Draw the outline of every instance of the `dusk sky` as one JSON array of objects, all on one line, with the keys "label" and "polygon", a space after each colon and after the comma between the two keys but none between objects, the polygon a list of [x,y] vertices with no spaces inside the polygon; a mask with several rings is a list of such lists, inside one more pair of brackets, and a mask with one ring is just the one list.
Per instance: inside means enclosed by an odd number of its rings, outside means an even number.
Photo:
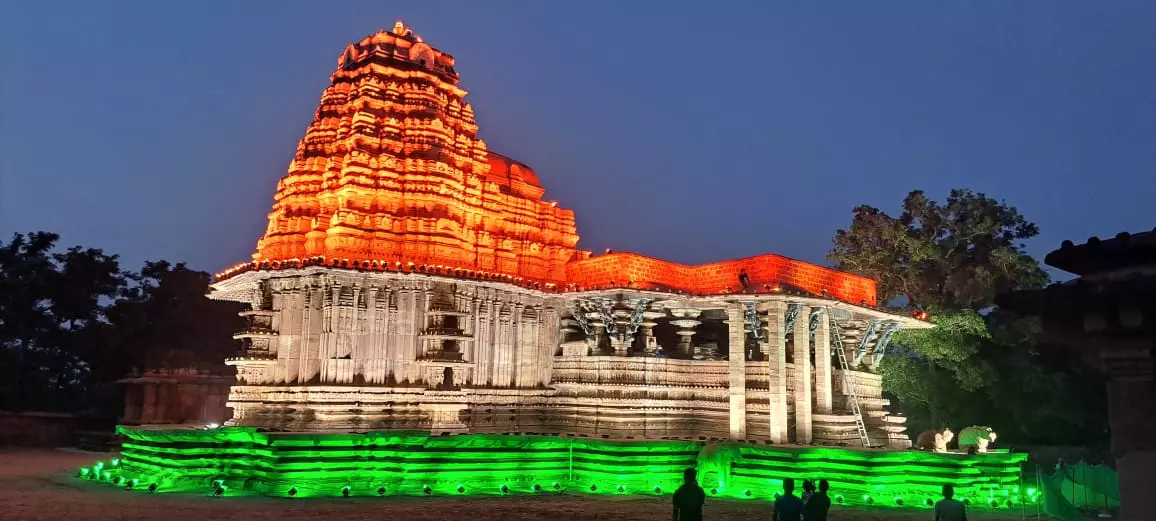
[{"label": "dusk sky", "polygon": [[169,259],[211,272],[248,260],[264,227],[274,193],[345,45],[403,18],[426,42],[453,55],[488,147],[533,166],[551,198],[576,211],[582,248],[626,250],[692,264],[771,252],[823,264],[835,229],[848,226],[854,206],[867,203],[894,214],[908,191],[920,188],[941,201],[954,186],[981,191],[1016,206],[1043,231],[1027,247],[1040,258],[1063,241],[1153,229],[1156,214],[1156,1],[777,2],[576,1],[326,2],[245,0],[228,2],[16,2],[0,14],[0,235],[45,229],[63,234],[62,246],[81,244],[120,254],[126,268],[137,269],[145,259]]}]

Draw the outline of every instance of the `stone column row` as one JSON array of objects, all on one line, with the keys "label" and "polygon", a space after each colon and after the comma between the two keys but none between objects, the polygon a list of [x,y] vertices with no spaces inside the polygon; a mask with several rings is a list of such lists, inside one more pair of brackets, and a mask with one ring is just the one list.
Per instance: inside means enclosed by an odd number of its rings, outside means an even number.
[{"label": "stone column row", "polygon": [[729,338],[729,355],[728,364],[730,438],[737,440],[746,440],[747,425],[746,412],[746,371],[744,315],[744,309],[739,305],[732,305],[726,309]]},{"label": "stone column row", "polygon": [[787,376],[785,332],[786,322],[786,302],[771,302],[767,307],[766,333],[767,337],[769,372],[769,420],[770,440],[777,444],[783,444],[788,442],[788,413],[786,380]]},{"label": "stone column row", "polygon": [[[816,309],[818,316],[813,338],[815,355],[813,369],[811,361],[812,339],[810,325],[811,307],[781,302],[772,302],[765,305],[766,315],[765,327],[766,335],[765,352],[769,367],[769,438],[774,443],[786,443],[791,440],[788,432],[790,413],[794,412],[795,428],[794,436],[796,442],[809,443],[813,440],[813,413],[830,414],[833,408],[832,375],[829,318],[825,309]],[[791,339],[791,353],[793,361],[793,411],[789,410],[787,399],[787,337]],[[786,331],[788,306],[799,306],[790,330]]]},{"label": "stone column row", "polygon": [[794,382],[795,441],[799,443],[810,443],[812,439],[812,391],[809,318],[810,314],[810,308],[806,306],[801,306],[793,325],[792,336],[792,354],[794,369]]}]

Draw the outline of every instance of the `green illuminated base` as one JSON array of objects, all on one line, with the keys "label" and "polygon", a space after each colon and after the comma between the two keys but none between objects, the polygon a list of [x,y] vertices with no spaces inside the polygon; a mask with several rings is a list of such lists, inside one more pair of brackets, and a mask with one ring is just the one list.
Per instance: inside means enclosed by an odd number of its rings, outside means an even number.
[{"label": "green illuminated base", "polygon": [[443,436],[406,432],[375,432],[360,434],[300,434],[266,433],[247,428],[161,430],[119,427],[118,432],[127,438],[120,459],[80,470],[81,478],[104,481],[128,488],[161,492],[189,491],[209,494],[314,497],[409,495],[493,495],[539,493],[571,493],[649,495],[671,494],[681,483],[684,469],[697,467],[701,485],[714,497],[771,500],[780,491],[783,478],[794,478],[801,493],[801,480],[827,478],[834,501],[851,504],[889,506],[919,506],[938,498],[943,483],[955,484],[957,497],[979,505],[1007,506],[1037,498],[1034,489],[1020,494],[1020,464],[1028,455],[997,452],[971,456],[910,451],[869,451],[829,448],[795,448],[737,443],[711,444],[689,441],[616,441],[548,436],[470,435]]}]

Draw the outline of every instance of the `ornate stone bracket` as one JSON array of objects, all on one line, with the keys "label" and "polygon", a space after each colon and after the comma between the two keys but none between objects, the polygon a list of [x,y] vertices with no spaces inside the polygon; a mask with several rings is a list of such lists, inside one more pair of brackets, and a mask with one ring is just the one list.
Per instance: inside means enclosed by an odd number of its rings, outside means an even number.
[{"label": "ornate stone bracket", "polygon": [[630,319],[628,326],[625,332],[625,345],[627,349],[633,344],[635,336],[643,320],[645,312],[654,299],[646,298],[641,298],[636,300]]},{"label": "ornate stone bracket", "polygon": [[760,341],[764,340],[764,331],[759,317],[754,302],[744,302],[744,321],[756,341]]},{"label": "ornate stone bracket", "polygon": [[817,330],[820,325],[821,317],[825,309],[822,307],[816,307],[811,309],[809,317],[809,337],[812,342],[814,340]]},{"label": "ornate stone bracket", "polygon": [[618,334],[618,327],[614,320],[613,311],[613,301],[608,298],[596,298],[591,300],[596,312],[600,314],[604,323],[605,330],[607,335],[612,338]]},{"label": "ornate stone bracket", "polygon": [[873,319],[868,322],[868,326],[862,337],[860,339],[854,355],[853,364],[858,365],[866,355],[868,347],[875,338],[878,332],[880,321],[876,319]]},{"label": "ornate stone bracket", "polygon": [[875,346],[872,358],[872,365],[877,366],[883,358],[891,340],[895,333],[899,331],[900,327],[899,322],[887,322],[884,326],[878,341]]},{"label": "ornate stone bracket", "polygon": [[586,316],[581,303],[576,303],[571,311],[572,316],[574,319],[583,330],[587,343],[591,348],[595,347],[595,338],[594,331],[589,322]]},{"label": "ornate stone bracket", "polygon": [[793,331],[794,324],[797,317],[801,311],[802,307],[802,303],[789,303],[785,316],[785,324],[782,333],[785,343]]}]

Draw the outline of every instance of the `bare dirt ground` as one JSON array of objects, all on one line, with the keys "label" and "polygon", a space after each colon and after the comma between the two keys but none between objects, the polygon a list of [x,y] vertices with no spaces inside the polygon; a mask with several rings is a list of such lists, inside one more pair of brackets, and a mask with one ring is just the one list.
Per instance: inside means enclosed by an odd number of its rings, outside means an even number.
[{"label": "bare dirt ground", "polygon": [[[139,492],[127,492],[96,483],[82,482],[71,477],[74,470],[99,460],[107,460],[111,455],[57,451],[6,451],[0,448],[0,521],[73,520],[98,521],[112,520],[217,521],[318,521],[332,519],[347,521],[515,521],[548,519],[554,521],[633,521],[670,519],[669,498],[641,498],[597,496],[568,496],[454,497],[427,498],[407,497],[331,499],[225,498],[176,494],[149,495]],[[705,519],[713,521],[766,520],[770,518],[770,504],[759,502],[709,500],[704,512]],[[931,510],[859,509],[835,506],[829,516],[832,521],[930,520]],[[980,512],[969,512],[969,519],[1008,521],[1023,519],[1019,510],[996,515]],[[1035,519],[1034,509],[1026,519]]]}]

